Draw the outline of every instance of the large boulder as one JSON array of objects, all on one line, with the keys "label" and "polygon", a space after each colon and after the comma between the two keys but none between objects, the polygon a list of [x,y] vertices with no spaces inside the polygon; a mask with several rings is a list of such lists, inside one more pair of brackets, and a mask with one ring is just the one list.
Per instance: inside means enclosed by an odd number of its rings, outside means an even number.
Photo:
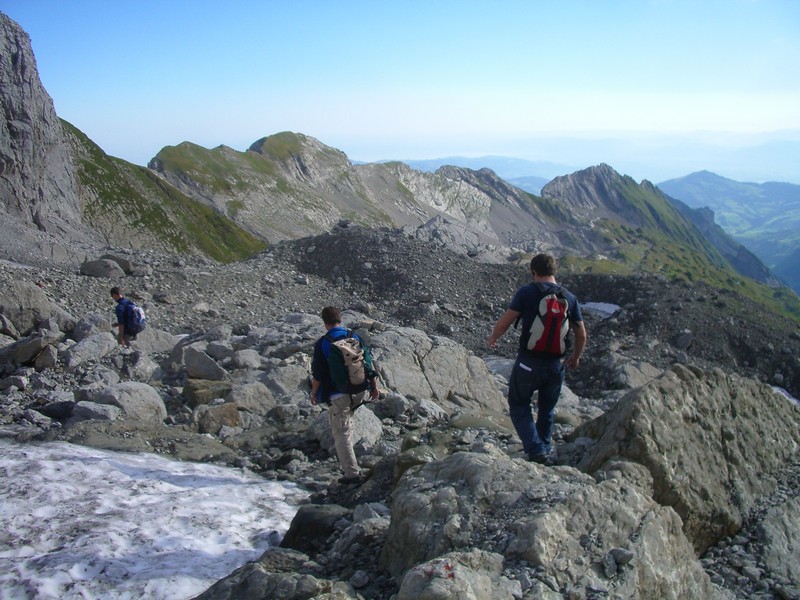
[{"label": "large boulder", "polygon": [[138,334],[134,343],[136,347],[147,353],[171,353],[181,339],[179,336],[174,335],[148,324],[145,330]]},{"label": "large boulder", "polygon": [[772,508],[768,511],[759,527],[759,540],[765,547],[765,563],[770,572],[796,583],[796,590],[800,592],[800,537],[800,495],[795,497],[780,505]]},{"label": "large boulder", "polygon": [[662,505],[673,507],[683,520],[683,528],[699,553],[738,530],[745,515],[759,497],[769,494],[776,486],[775,474],[779,468],[794,457],[800,447],[800,409],[766,384],[717,371],[704,372],[676,365],[673,370],[625,396],[608,412],[574,431],[570,438],[586,437],[598,440],[578,465],[581,470],[592,473],[601,472],[608,460],[622,458],[644,465],[654,480],[654,499]]},{"label": "large boulder", "polygon": [[53,307],[46,293],[40,287],[25,281],[12,281],[4,286],[0,286],[0,313],[5,315],[22,335],[30,333],[39,323],[53,314]]},{"label": "large boulder", "polygon": [[96,312],[88,314],[78,320],[73,329],[72,336],[78,343],[86,338],[96,334],[111,331],[112,321],[110,310],[109,312]]},{"label": "large boulder", "polygon": [[692,546],[681,529],[681,520],[671,508],[661,506],[651,499],[652,482],[645,468],[634,466],[615,478],[598,483],[589,476],[569,467],[553,469],[511,458],[496,450],[487,449],[485,453],[460,452],[409,470],[394,490],[391,522],[381,557],[381,565],[398,578],[416,566],[469,546],[488,531],[504,532],[498,543],[506,559],[529,562],[560,589],[609,589],[613,597],[628,598],[677,597],[721,597],[695,557]]},{"label": "large boulder", "polygon": [[[374,446],[381,438],[383,434],[383,428],[380,420],[368,407],[359,407],[353,412],[352,423],[352,440],[354,444],[361,442],[368,447]],[[309,428],[309,434],[319,442],[320,446],[328,451],[330,455],[335,456],[335,445],[330,426],[329,412],[325,411],[318,415]]]},{"label": "large boulder", "polygon": [[184,400],[189,407],[193,409],[200,405],[208,404],[217,399],[227,400],[233,388],[232,382],[197,379],[188,379],[185,384],[182,391]]},{"label": "large boulder", "polygon": [[123,278],[125,274],[121,267],[115,261],[108,259],[99,259],[83,262],[80,266],[80,273],[87,276],[100,278],[119,279]]},{"label": "large boulder", "polygon": [[110,386],[93,395],[93,402],[115,406],[121,409],[126,418],[138,420],[143,422],[160,423],[168,416],[163,400],[154,388],[144,383],[129,381]]},{"label": "large boulder", "polygon": [[276,402],[269,389],[262,382],[252,382],[232,386],[227,396],[228,400],[236,404],[239,409],[260,416],[265,416],[276,406]]},{"label": "large boulder", "polygon": [[0,350],[0,365],[7,363],[16,366],[27,364],[37,358],[45,349],[59,341],[64,336],[59,330],[53,330],[43,329],[3,347]]},{"label": "large boulder", "polygon": [[103,332],[94,334],[67,348],[63,354],[63,359],[65,364],[68,368],[73,369],[85,363],[93,361],[97,361],[110,354],[120,346],[116,338],[111,332]]},{"label": "large boulder", "polygon": [[296,404],[309,397],[310,389],[309,379],[310,371],[309,366],[298,362],[289,362],[282,360],[271,359],[264,362],[264,371],[259,373],[258,378],[268,389],[277,402]]},{"label": "large boulder", "polygon": [[472,548],[469,552],[453,552],[420,564],[409,570],[403,578],[397,596],[397,600],[439,600],[443,598],[456,598],[460,600],[514,600],[522,596],[520,583],[502,576],[504,556]]},{"label": "large boulder", "polygon": [[494,378],[483,361],[455,342],[444,337],[431,337],[419,330],[408,328],[391,328],[373,335],[371,339],[375,361],[380,374],[389,388],[399,390],[407,397],[419,399],[430,398],[449,409],[505,411],[506,401],[496,386]]},{"label": "large boulder", "polygon": [[309,553],[318,552],[323,548],[322,541],[337,531],[337,524],[352,511],[336,504],[318,504],[308,503],[300,506],[292,520],[289,528],[281,543],[281,547]]},{"label": "large boulder", "polygon": [[200,344],[195,344],[185,348],[184,357],[185,366],[188,377],[196,379],[213,380],[224,380],[227,376],[227,372],[212,358],[204,351]]},{"label": "large boulder", "polygon": [[197,596],[194,600],[238,600],[256,598],[263,600],[308,600],[312,598],[319,600],[362,600],[363,596],[354,591],[351,585],[346,582],[329,580],[317,577],[321,569],[306,555],[290,549],[280,548],[270,548],[258,560],[247,563]]}]

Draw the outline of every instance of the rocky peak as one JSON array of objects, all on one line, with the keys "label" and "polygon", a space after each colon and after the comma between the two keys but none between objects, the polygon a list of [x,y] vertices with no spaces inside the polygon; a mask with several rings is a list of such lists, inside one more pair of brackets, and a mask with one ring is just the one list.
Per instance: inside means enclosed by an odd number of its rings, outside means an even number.
[{"label": "rocky peak", "polygon": [[517,206],[524,204],[520,199],[525,195],[521,190],[502,179],[492,170],[488,168],[483,168],[477,171],[467,168],[451,166],[442,166],[435,172],[453,181],[458,181],[466,183],[472,187],[495,199],[508,201]]},{"label": "rocky peak", "polygon": [[259,154],[281,166],[285,175],[302,182],[317,182],[328,177],[333,172],[352,171],[352,166],[347,157],[343,152],[322,143],[315,138],[298,133],[290,132],[282,132],[256,140],[247,151]]},{"label": "rocky peak", "polygon": [[62,235],[78,227],[81,223],[75,169],[51,98],[41,84],[29,36],[19,25],[4,14],[0,13],[0,200],[6,212],[24,225],[52,234]]},{"label": "rocky peak", "polygon": [[630,205],[621,192],[624,184],[637,185],[630,177],[622,176],[607,164],[600,164],[568,175],[557,177],[543,187],[541,193],[542,198],[552,199],[568,205],[572,208],[587,212],[592,216],[611,216],[615,213],[624,213]]}]

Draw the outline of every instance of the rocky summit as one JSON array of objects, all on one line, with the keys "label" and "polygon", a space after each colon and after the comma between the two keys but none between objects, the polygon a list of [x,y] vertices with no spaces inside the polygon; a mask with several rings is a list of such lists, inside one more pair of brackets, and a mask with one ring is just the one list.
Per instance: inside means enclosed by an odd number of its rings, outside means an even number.
[{"label": "rocky summit", "polygon": [[[562,274],[561,281],[585,302],[610,305],[605,312],[585,310],[590,342],[582,367],[570,373],[557,412],[555,465],[527,463],[507,415],[504,393],[515,344],[512,330],[492,354],[484,342],[515,288],[528,280],[525,264],[485,264],[399,230],[373,230],[341,223],[326,234],[278,244],[246,261],[225,266],[205,259],[110,249],[77,267],[34,267],[8,261],[0,263],[2,299],[2,435],[21,441],[60,439],[104,448],[164,453],[183,460],[211,461],[246,467],[268,478],[293,481],[312,490],[311,502],[301,507],[282,543],[211,587],[201,598],[604,598],[729,597],[792,598],[800,594],[796,554],[800,435],[800,408],[772,384],[796,393],[800,337],[788,321],[768,330],[745,299],[649,276],[618,277]],[[356,453],[369,478],[360,486],[341,485],[325,411],[307,401],[311,346],[323,330],[318,312],[325,303],[343,307],[346,324],[362,333],[373,349],[384,395],[356,411]],[[118,347],[111,332],[111,285],[119,285],[147,311],[149,325],[129,350]]]}]

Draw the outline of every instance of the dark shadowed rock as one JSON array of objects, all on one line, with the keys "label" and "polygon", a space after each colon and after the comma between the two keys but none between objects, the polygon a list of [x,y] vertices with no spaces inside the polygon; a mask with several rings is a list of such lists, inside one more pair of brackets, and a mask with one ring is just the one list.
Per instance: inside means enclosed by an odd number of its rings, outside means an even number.
[{"label": "dark shadowed rock", "polygon": [[349,513],[349,509],[332,504],[326,505],[304,504],[299,509],[292,521],[290,526],[281,544],[281,548],[288,548],[304,552],[318,552],[324,545],[326,538],[335,531],[337,522],[345,515]]}]

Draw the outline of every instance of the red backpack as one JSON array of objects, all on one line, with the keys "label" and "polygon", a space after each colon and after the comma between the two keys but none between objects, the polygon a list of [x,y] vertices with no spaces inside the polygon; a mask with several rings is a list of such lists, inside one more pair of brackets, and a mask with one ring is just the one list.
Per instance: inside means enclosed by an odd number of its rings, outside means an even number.
[{"label": "red backpack", "polygon": [[549,289],[541,284],[537,284],[543,295],[539,303],[538,311],[531,324],[527,346],[532,352],[563,356],[566,351],[566,340],[569,329],[569,303],[561,286]]}]

